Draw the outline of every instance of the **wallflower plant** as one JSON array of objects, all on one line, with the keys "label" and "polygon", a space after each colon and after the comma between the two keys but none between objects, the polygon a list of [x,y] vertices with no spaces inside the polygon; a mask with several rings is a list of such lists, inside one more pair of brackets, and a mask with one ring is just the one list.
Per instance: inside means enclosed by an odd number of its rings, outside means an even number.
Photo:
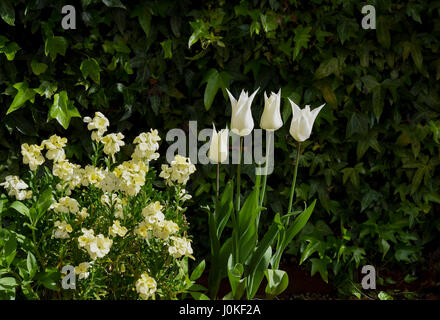
[{"label": "wallflower plant", "polygon": [[[185,158],[177,155],[171,166],[163,166],[160,176],[165,179],[164,188],[159,189],[152,184],[158,178],[150,162],[157,159],[160,138],[156,129],[143,133],[134,139],[134,151],[130,159],[118,163],[120,149],[125,145],[123,133],[107,133],[110,123],[104,115],[97,112],[93,118],[86,117],[94,152],[91,156],[91,164],[82,167],[67,160],[64,148],[68,143],[67,139],[53,135],[39,145],[22,144],[23,164],[29,165],[30,170],[24,179],[10,174],[0,185],[6,191],[0,199],[0,298],[54,299],[175,299],[189,292],[196,297],[203,296],[198,292],[194,292],[194,282],[201,274],[204,267],[204,260],[190,277],[188,273],[188,258],[194,259],[185,214],[184,202],[192,197],[183,188],[196,168]],[[76,290],[62,289],[63,270],[66,265],[74,267],[76,279]]]}]

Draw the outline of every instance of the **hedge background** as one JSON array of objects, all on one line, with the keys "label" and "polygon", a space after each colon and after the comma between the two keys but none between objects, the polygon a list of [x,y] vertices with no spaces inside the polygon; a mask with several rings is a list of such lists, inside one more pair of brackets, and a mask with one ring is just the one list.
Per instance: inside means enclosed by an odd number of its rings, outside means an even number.
[{"label": "hedge background", "polygon": [[[0,6],[0,178],[27,169],[21,163],[20,144],[26,142],[37,143],[55,133],[69,138],[68,158],[83,164],[90,149],[89,137],[81,118],[100,110],[111,120],[111,132],[122,131],[129,141],[142,130],[158,128],[164,141],[166,132],[173,127],[188,130],[188,120],[198,120],[198,129],[211,128],[213,121],[218,128],[229,124],[231,109],[225,88],[238,95],[242,88],[251,91],[260,88],[252,109],[257,128],[264,103],[263,91],[277,91],[282,88],[282,114],[285,124],[276,134],[275,172],[268,179],[268,215],[286,210],[295,154],[295,143],[288,133],[291,112],[287,96],[300,105],[328,103],[316,121],[312,137],[305,144],[305,154],[301,160],[295,206],[315,198],[319,200],[310,222],[290,249],[295,261],[338,287],[341,294],[349,294],[360,267],[368,263],[377,267],[381,284],[393,283],[388,274],[400,271],[398,281],[410,282],[419,279],[424,272],[439,272],[440,192],[440,100],[439,96],[440,62],[440,1],[327,1],[323,0],[217,1],[152,1],[84,0],[77,2],[34,0],[1,0]],[[211,204],[215,181],[215,170],[209,166],[197,166],[198,171],[188,187],[194,196],[188,215],[192,225],[197,257],[201,259],[207,254],[207,216],[200,206]],[[376,6],[377,30],[361,29],[362,8],[366,3]],[[62,30],[61,7],[73,3],[77,14],[76,30]],[[227,179],[233,166],[222,166],[222,179]],[[247,168],[247,183],[252,184],[252,168]],[[162,141],[160,152],[164,155],[168,142]],[[123,152],[130,154],[129,145]]]}]

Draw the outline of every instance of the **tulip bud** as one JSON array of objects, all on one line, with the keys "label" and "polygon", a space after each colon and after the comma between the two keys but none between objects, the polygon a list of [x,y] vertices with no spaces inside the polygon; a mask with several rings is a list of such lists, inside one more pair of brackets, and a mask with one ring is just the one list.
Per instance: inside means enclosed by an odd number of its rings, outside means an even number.
[{"label": "tulip bud", "polygon": [[306,140],[310,137],[313,125],[316,118],[320,111],[325,105],[324,104],[317,108],[311,111],[308,104],[302,111],[294,102],[289,99],[292,106],[292,116],[293,114],[290,130],[289,132],[294,139],[299,142],[302,142]]},{"label": "tulip bud", "polygon": [[280,112],[280,108],[281,88],[277,94],[272,92],[269,98],[267,96],[265,91],[264,93],[265,101],[265,105],[263,113],[261,117],[260,123],[260,127],[263,129],[273,131],[278,130],[283,124]]},{"label": "tulip bud", "polygon": [[231,131],[241,136],[245,136],[251,133],[254,127],[254,122],[252,116],[251,109],[251,105],[254,98],[258,90],[258,89],[249,97],[246,91],[242,90],[238,101],[233,97],[231,93],[227,90],[231,103],[232,107],[231,124]]},{"label": "tulip bud", "polygon": [[215,163],[220,163],[224,162],[227,158],[228,154],[228,129],[222,129],[218,134],[213,124],[213,129],[210,146],[208,154],[209,159]]}]

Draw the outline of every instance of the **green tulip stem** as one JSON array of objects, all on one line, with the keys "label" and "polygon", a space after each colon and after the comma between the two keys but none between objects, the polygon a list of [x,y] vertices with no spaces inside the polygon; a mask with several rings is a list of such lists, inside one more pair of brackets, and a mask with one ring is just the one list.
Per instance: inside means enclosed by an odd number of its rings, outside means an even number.
[{"label": "green tulip stem", "polygon": [[[296,161],[293,178],[290,196],[289,204],[289,208],[287,214],[290,214],[292,210],[294,193],[295,189],[296,182],[297,176],[298,167],[299,163],[300,151],[301,147],[301,143],[299,141],[298,143],[297,152]],[[289,222],[289,217],[287,217],[287,226]]]},{"label": "green tulip stem", "polygon": [[219,172],[220,165],[221,164],[217,163],[216,174],[216,198],[218,202],[219,198],[219,182],[220,170]]},{"label": "green tulip stem", "polygon": [[233,233],[233,241],[235,249],[234,251],[235,255],[235,263],[239,263],[239,223],[238,223],[240,208],[240,187],[241,181],[240,183],[241,175],[241,157],[243,145],[243,137],[240,136],[239,154],[238,161],[237,171],[236,192],[236,204],[235,217],[233,217],[234,229],[235,229]]},{"label": "green tulip stem", "polygon": [[265,172],[263,180],[263,184],[260,202],[260,207],[263,206],[263,203],[265,195],[267,179],[268,171],[269,154],[271,139],[271,135],[270,133],[267,141],[266,152],[266,153]]}]

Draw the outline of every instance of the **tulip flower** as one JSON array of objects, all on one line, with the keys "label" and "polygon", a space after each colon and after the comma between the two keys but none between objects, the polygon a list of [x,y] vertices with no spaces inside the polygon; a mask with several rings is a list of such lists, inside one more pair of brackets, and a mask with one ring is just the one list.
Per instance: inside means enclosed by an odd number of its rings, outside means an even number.
[{"label": "tulip flower", "polygon": [[260,122],[260,127],[263,129],[273,131],[278,130],[283,124],[280,112],[280,110],[281,88],[277,94],[272,92],[269,98],[267,97],[266,92],[264,92],[265,102],[264,110]]},{"label": "tulip flower", "polygon": [[215,163],[221,163],[225,161],[228,155],[228,135],[229,129],[223,129],[217,132],[213,124],[213,130],[211,138],[211,142],[208,154],[209,159]]},{"label": "tulip flower", "polygon": [[319,107],[314,109],[315,110],[310,110],[310,106],[308,104],[304,109],[300,109],[293,101],[289,99],[292,107],[292,113],[293,115],[290,130],[289,132],[294,139],[299,142],[302,142],[306,140],[310,137],[313,125],[315,120],[321,109],[326,105],[324,104]]},{"label": "tulip flower", "polygon": [[238,101],[234,98],[232,94],[227,90],[231,103],[232,107],[231,126],[231,131],[240,136],[245,136],[251,133],[254,127],[254,122],[252,116],[251,109],[251,105],[254,98],[258,90],[258,89],[249,97],[247,91],[242,90]]}]

